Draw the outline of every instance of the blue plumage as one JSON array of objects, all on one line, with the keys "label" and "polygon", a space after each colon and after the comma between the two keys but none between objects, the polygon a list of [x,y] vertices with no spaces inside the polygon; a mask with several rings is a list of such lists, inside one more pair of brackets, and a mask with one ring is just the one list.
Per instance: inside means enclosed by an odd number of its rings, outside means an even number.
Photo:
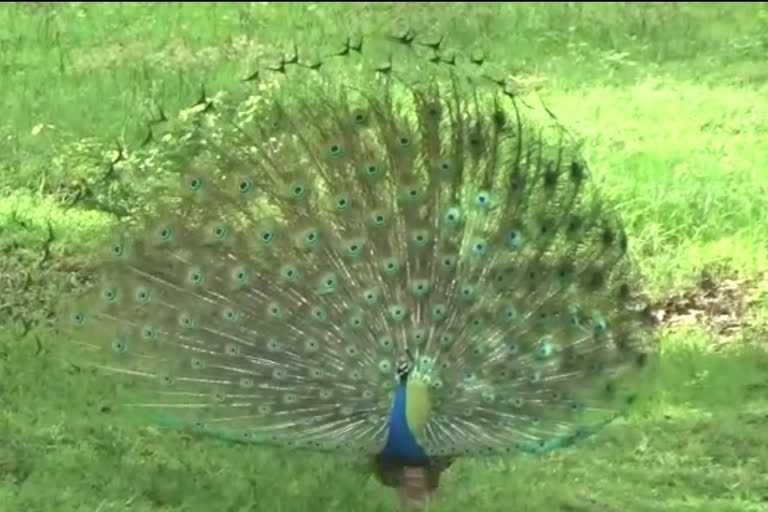
[{"label": "blue plumage", "polygon": [[386,444],[379,456],[386,460],[413,466],[425,465],[428,461],[427,454],[417,442],[407,423],[406,412],[406,385],[401,381],[395,390],[394,401],[389,420],[389,430]]}]

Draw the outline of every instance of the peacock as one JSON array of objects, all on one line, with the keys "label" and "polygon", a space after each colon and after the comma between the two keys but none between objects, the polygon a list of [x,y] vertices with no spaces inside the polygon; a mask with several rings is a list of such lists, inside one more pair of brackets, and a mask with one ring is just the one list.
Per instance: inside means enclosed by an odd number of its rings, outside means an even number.
[{"label": "peacock", "polygon": [[244,80],[246,95],[237,99],[203,97],[127,160],[137,163],[130,180],[142,180],[152,195],[131,218],[120,220],[97,245],[93,287],[66,299],[61,316],[76,364],[93,366],[129,383],[118,403],[132,412],[149,412],[148,420],[239,443],[349,454],[371,461],[382,484],[399,489],[405,504],[427,505],[440,473],[460,457],[507,457],[564,448],[592,435],[633,405],[659,348],[641,302],[643,281],[628,253],[628,239],[615,204],[597,190],[578,144],[552,115],[538,116],[511,80],[499,76],[481,54],[449,51],[442,40],[427,40],[409,32],[377,38],[349,38],[337,49],[308,58],[295,47]]}]

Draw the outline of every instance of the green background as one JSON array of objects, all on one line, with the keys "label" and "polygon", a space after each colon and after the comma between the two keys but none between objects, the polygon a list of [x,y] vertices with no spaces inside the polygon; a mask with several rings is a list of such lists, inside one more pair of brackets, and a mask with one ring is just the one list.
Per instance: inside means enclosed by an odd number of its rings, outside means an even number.
[{"label": "green background", "polygon": [[196,101],[201,83],[214,92],[248,75],[264,56],[295,40],[299,45],[313,33],[332,34],[411,27],[446,34],[454,45],[482,49],[495,61],[538,90],[563,123],[586,140],[586,157],[608,193],[620,203],[631,239],[632,254],[646,278],[661,325],[664,357],[651,395],[628,417],[582,445],[547,456],[523,456],[502,461],[460,461],[445,474],[436,510],[599,512],[622,511],[768,511],[768,132],[768,6],[764,3],[451,4],[232,4],[64,4],[20,2],[0,5],[0,323],[0,511],[213,511],[394,510],[394,495],[370,478],[354,459],[241,447],[115,420],[105,408],[112,384],[100,377],[76,372],[59,358],[57,333],[50,329],[50,304],[69,281],[83,272],[87,241],[108,215],[98,205],[68,207],[79,183],[95,187],[116,141],[133,145],[145,135],[145,122],[161,104],[169,114]]}]

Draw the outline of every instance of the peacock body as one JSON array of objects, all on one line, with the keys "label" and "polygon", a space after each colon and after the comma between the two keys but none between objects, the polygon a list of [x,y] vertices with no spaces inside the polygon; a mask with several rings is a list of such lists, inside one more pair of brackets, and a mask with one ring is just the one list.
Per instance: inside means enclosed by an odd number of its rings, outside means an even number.
[{"label": "peacock body", "polygon": [[627,255],[628,243],[617,213],[590,184],[586,166],[562,129],[528,120],[511,90],[483,73],[483,59],[447,55],[437,43],[418,47],[412,34],[386,42],[399,57],[378,65],[365,58],[362,44],[351,42],[322,61],[306,62],[293,53],[260,73],[284,82],[274,93],[254,96],[230,109],[206,99],[158,148],[142,154],[157,195],[132,222],[121,222],[102,244],[97,286],[74,301],[67,297],[67,334],[80,348],[75,362],[108,370],[131,382],[123,406],[150,412],[161,422],[240,442],[368,455],[395,466],[426,466],[434,457],[478,456],[550,450],[586,437],[621,413],[633,399],[656,348],[642,313],[632,306],[640,285]]}]

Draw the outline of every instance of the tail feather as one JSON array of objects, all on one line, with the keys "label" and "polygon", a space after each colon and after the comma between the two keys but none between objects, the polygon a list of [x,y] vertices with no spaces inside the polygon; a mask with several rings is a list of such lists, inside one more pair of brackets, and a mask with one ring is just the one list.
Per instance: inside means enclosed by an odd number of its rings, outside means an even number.
[{"label": "tail feather", "polygon": [[162,413],[164,420],[239,441],[377,454],[385,444],[399,362],[410,360],[412,378],[427,384],[431,399],[429,419],[417,438],[430,455],[488,454],[543,450],[567,445],[590,434],[631,403],[656,348],[647,324],[631,304],[642,285],[627,255],[628,243],[617,211],[590,183],[586,166],[560,126],[535,124],[524,116],[513,95],[483,78],[484,60],[447,57],[433,45],[417,47],[405,34],[386,52],[400,55],[388,65],[371,65],[362,46],[348,40],[335,56],[308,64],[296,53],[257,75],[279,76],[283,85],[271,93],[230,104],[205,102],[165,136],[165,146],[134,155],[162,184],[135,226],[119,226],[103,244],[102,278],[95,290],[68,307],[65,322],[73,340],[92,349],[72,356],[125,375],[136,398],[131,404]]}]

